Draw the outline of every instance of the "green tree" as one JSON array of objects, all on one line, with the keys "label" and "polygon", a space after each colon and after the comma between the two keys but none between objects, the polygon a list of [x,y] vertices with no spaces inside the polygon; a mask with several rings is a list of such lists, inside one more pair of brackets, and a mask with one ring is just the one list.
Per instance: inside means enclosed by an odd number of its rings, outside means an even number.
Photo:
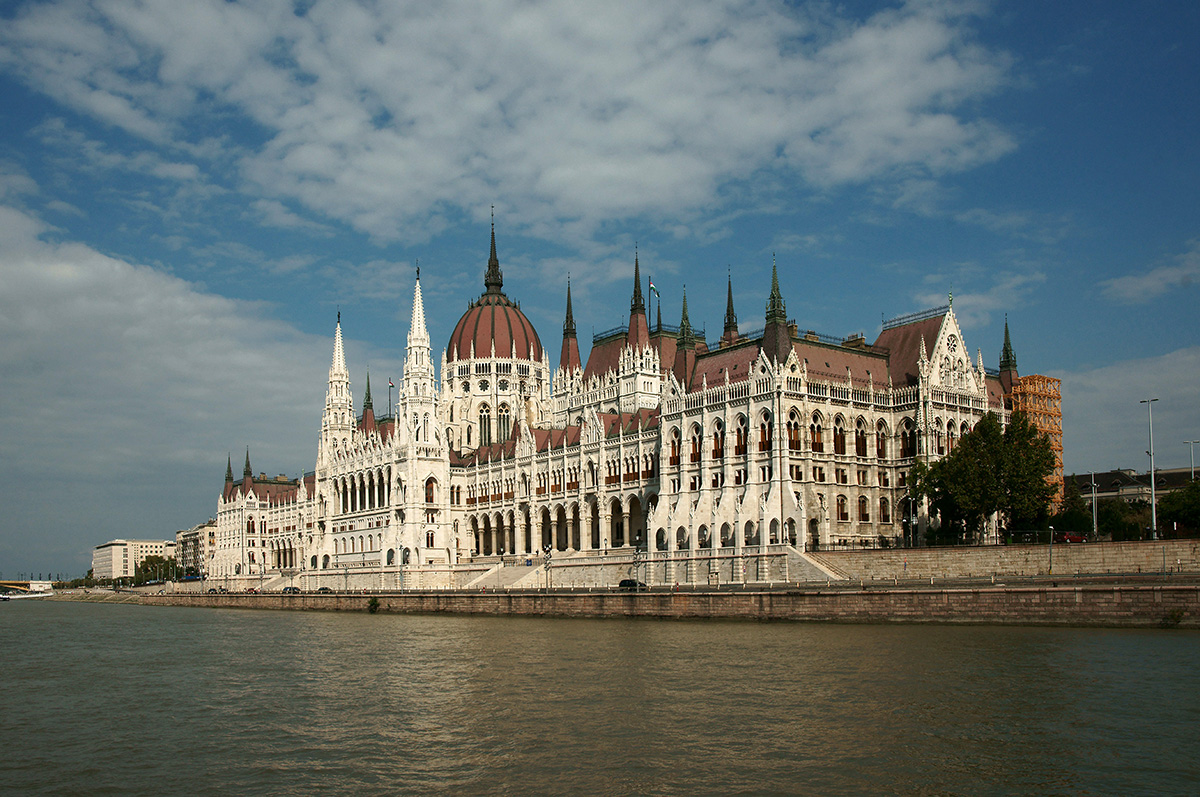
[{"label": "green tree", "polygon": [[1090,502],[1083,498],[1077,481],[1073,475],[1065,480],[1064,499],[1059,511],[1050,518],[1050,524],[1058,531],[1071,531],[1085,533],[1090,533],[1092,529],[1092,516]]},{"label": "green tree", "polygon": [[912,471],[914,495],[930,500],[931,514],[937,515],[938,523],[930,527],[929,542],[948,543],[972,537],[994,513],[1000,512],[1009,527],[1044,527],[1054,487],[1045,480],[1053,472],[1054,460],[1049,441],[1038,433],[1024,413],[1015,413],[1008,429],[1003,429],[996,414],[988,413],[971,431],[964,435],[949,455],[932,463],[917,462]]},{"label": "green tree", "polygon": [[1158,516],[1160,531],[1167,537],[1190,537],[1200,535],[1200,481],[1193,480],[1185,488],[1166,494],[1158,503]]},{"label": "green tree", "polygon": [[1046,525],[1050,502],[1057,488],[1046,479],[1054,472],[1055,461],[1049,440],[1039,432],[1025,413],[1016,411],[1005,429],[1000,464],[1002,469],[1003,495],[999,508],[1007,520],[1008,528],[1041,528]]}]

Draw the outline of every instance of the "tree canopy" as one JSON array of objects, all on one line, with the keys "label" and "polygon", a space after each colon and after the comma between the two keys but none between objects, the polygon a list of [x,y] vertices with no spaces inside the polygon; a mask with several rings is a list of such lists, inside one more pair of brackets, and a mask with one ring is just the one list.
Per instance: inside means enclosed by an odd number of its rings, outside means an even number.
[{"label": "tree canopy", "polygon": [[987,413],[972,430],[965,434],[948,455],[931,463],[919,462],[913,468],[914,493],[930,500],[931,514],[937,514],[940,522],[930,533],[932,542],[950,542],[973,537],[992,514],[999,513],[1007,529],[1036,528],[1045,524],[1051,499],[1056,489],[1045,479],[1053,473],[1054,459],[1049,440],[1039,433],[1025,413],[1016,412],[1005,429],[995,413]]}]

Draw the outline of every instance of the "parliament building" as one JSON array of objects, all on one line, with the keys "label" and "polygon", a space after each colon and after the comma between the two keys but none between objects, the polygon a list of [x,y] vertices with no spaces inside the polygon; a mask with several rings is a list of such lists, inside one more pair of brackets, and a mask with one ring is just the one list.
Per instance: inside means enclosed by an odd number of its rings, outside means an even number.
[{"label": "parliament building", "polygon": [[1007,423],[1020,382],[1006,326],[1000,370],[987,369],[978,351],[973,362],[951,305],[887,321],[873,343],[858,334],[840,340],[801,329],[788,318],[775,269],[760,331],[741,333],[730,279],[722,337],[713,344],[691,325],[684,293],[678,326],[649,321],[637,256],[627,323],[595,336],[586,364],[581,360],[569,284],[559,354],[553,360],[533,325],[504,289],[493,226],[483,291],[458,321],[436,367],[417,273],[399,400],[392,416],[376,416],[368,376],[360,404],[355,400],[338,317],[313,470],[299,479],[253,475],[248,454],[240,480],[229,463],[217,507],[215,545],[207,554],[206,577],[238,586],[362,589],[603,586],[631,577],[650,585],[778,582],[830,576],[807,553],[832,547],[919,544],[926,512],[909,494],[909,471],[916,460],[943,456],[990,410]]}]

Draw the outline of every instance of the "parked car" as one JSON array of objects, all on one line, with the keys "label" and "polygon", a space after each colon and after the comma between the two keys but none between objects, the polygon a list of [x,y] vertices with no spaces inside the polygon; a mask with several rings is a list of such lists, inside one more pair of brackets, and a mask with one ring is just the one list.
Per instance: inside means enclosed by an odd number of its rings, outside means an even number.
[{"label": "parked car", "polygon": [[1056,532],[1054,536],[1054,541],[1058,543],[1081,543],[1086,542],[1086,538],[1081,533],[1070,531],[1064,532]]},{"label": "parked car", "polygon": [[218,590],[215,588],[210,588],[206,591],[209,593],[217,593]]},{"label": "parked car", "polygon": [[282,592],[285,594],[299,594],[301,591],[299,587],[292,586],[288,586],[283,588]]},{"label": "parked car", "polygon": [[619,582],[618,588],[623,591],[642,591],[647,589],[646,584],[635,579],[624,579]]},{"label": "parked car", "polygon": [[330,587],[326,586],[322,586],[317,589],[317,593],[333,593],[333,591]]}]

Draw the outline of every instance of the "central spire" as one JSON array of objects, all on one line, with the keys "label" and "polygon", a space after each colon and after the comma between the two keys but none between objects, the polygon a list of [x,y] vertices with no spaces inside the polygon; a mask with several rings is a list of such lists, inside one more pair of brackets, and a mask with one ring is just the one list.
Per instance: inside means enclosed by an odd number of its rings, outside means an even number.
[{"label": "central spire", "polygon": [[491,238],[490,253],[487,270],[485,274],[485,287],[487,293],[502,293],[502,286],[503,282],[502,273],[500,269],[497,254],[495,235],[494,208],[492,205]]}]

